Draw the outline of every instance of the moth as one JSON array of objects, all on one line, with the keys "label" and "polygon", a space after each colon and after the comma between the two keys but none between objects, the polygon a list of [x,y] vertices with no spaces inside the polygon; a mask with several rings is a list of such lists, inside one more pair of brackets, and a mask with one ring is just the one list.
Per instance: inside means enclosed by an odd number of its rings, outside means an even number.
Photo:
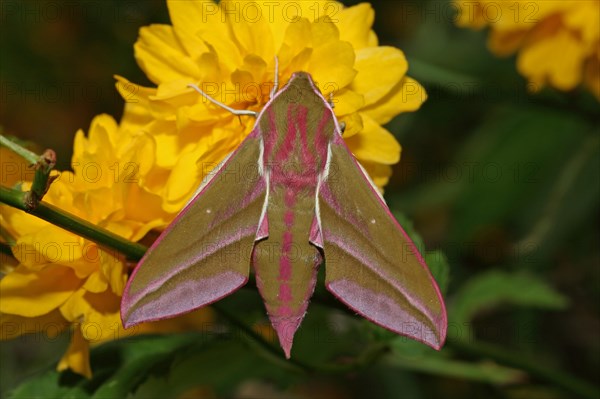
[{"label": "moth", "polygon": [[[125,328],[144,322],[172,317],[215,302],[245,285],[252,269],[268,315],[286,357],[290,356],[294,336],[305,314],[316,284],[318,267],[324,263],[326,288],[339,300],[360,315],[394,332],[420,341],[438,350],[444,344],[447,326],[446,310],[440,291],[416,247],[392,215],[376,187],[345,144],[340,127],[330,104],[323,96],[308,73],[298,71],[279,92],[275,86],[270,100],[258,115],[254,128],[237,149],[216,168],[205,181],[194,198],[158,238],[137,266],[127,284],[121,301],[121,316]],[[215,103],[239,115],[252,115],[253,111],[236,111],[196,90]]]}]

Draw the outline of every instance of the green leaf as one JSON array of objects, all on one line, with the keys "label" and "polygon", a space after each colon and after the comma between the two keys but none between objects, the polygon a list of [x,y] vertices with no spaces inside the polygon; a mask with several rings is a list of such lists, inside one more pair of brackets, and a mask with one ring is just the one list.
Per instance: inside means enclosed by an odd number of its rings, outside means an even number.
[{"label": "green leaf", "polygon": [[142,384],[132,397],[141,399],[150,397],[173,398],[179,397],[185,392],[202,387],[214,393],[219,397],[231,397],[241,382],[253,379],[268,378],[273,381],[282,381],[289,380],[291,376],[288,369],[280,367],[276,364],[266,360],[254,351],[248,349],[243,340],[236,337],[231,339],[221,340],[216,340],[209,345],[193,346],[173,357],[171,367],[164,374],[151,377]]},{"label": "green leaf", "polygon": [[413,223],[403,214],[399,212],[393,212],[393,214],[399,223],[414,243],[417,248],[424,256],[425,261],[439,286],[442,294],[445,294],[447,289],[450,270],[447,258],[442,251],[438,250],[427,252],[423,240],[419,234],[415,231]]},{"label": "green leaf", "polygon": [[514,274],[498,271],[490,271],[474,277],[461,287],[450,307],[450,321],[458,325],[469,322],[480,312],[491,309],[503,304],[509,304],[555,310],[564,309],[568,304],[567,298],[554,290],[544,282],[533,276],[522,273]]},{"label": "green leaf", "polygon": [[[475,134],[463,152],[457,158],[456,162],[466,174],[461,181],[464,186],[464,191],[455,208],[456,216],[452,237],[460,241],[468,240],[483,226],[497,224],[506,220],[513,220],[515,224],[524,219],[528,219],[540,209],[539,201],[545,201],[565,158],[577,150],[589,128],[580,120],[571,115],[558,112],[550,114],[544,109],[529,107],[522,109],[509,107],[493,115]],[[540,140],[540,132],[544,132],[544,138]]]},{"label": "green leaf", "polygon": [[50,370],[41,375],[32,377],[13,391],[10,397],[15,399],[26,398],[114,398],[125,397],[132,392],[151,375],[162,371],[166,373],[175,355],[180,351],[184,351],[192,344],[196,345],[205,344],[210,342],[197,333],[190,334],[175,334],[159,336],[138,336],[133,338],[109,342],[92,349],[90,356],[90,361],[92,365],[93,376],[90,380],[69,371],[60,373],[54,370]]},{"label": "green leaf", "polygon": [[411,239],[414,243],[417,248],[420,252],[424,252],[425,248],[424,243],[420,235],[415,231],[413,222],[404,214],[400,212],[392,210],[392,213],[402,228]]},{"label": "green leaf", "polygon": [[445,295],[446,294],[449,281],[449,275],[450,271],[448,263],[447,258],[443,252],[439,250],[427,252],[424,257],[427,264],[440,289],[442,294]]},{"label": "green leaf", "polygon": [[70,386],[65,386],[60,383],[60,374],[53,369],[39,376],[29,379],[10,393],[9,398],[14,399],[71,399],[84,399],[90,397],[88,392],[82,387],[78,385]]},{"label": "green leaf", "polygon": [[424,357],[416,359],[396,358],[390,361],[391,364],[409,370],[449,377],[483,382],[500,385],[509,384],[524,380],[525,373],[517,370],[505,367],[489,362],[481,362],[473,363],[434,356],[430,357]]},{"label": "green leaf", "polygon": [[[186,348],[193,343],[200,341],[204,344],[199,334],[174,334],[166,336],[148,336],[133,340],[124,340],[113,343],[118,349],[118,356],[123,362],[119,365],[114,363],[114,359],[111,354],[107,360],[110,368],[110,358],[113,358],[112,374],[94,393],[93,398],[111,398],[124,397],[130,392],[134,391],[151,373],[156,373],[159,366],[167,367],[175,352]],[[92,367],[96,366],[103,353],[99,349],[92,358]],[[105,355],[112,352],[109,344],[103,349]]]},{"label": "green leaf", "polygon": [[404,369],[431,374],[483,382],[494,384],[507,384],[516,382],[523,379],[524,373],[520,371],[489,362],[469,362],[453,359],[450,351],[446,350],[439,352],[417,342],[402,337],[400,337],[391,342],[392,354],[387,360],[389,364],[400,367]]}]

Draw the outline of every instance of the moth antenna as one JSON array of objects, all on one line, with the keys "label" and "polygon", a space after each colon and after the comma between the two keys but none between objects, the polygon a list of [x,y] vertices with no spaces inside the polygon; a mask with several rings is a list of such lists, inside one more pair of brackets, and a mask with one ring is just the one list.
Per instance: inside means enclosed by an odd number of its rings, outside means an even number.
[{"label": "moth antenna", "polygon": [[274,59],[275,61],[275,71],[274,82],[274,86],[270,93],[270,99],[272,99],[277,92],[279,87],[279,65],[278,58],[276,55]]},{"label": "moth antenna", "polygon": [[214,104],[230,112],[235,115],[241,116],[242,115],[247,115],[257,117],[258,113],[254,111],[248,110],[237,110],[226,105],[213,98],[206,93],[195,84],[189,84],[186,86],[195,90],[205,98]]}]

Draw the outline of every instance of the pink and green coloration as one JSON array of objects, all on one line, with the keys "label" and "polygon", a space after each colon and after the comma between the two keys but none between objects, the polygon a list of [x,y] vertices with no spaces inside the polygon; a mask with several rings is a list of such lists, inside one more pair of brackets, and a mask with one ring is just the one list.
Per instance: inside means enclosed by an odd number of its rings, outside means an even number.
[{"label": "pink and green coloration", "polygon": [[445,340],[447,324],[446,310],[438,287],[417,249],[391,214],[377,190],[346,146],[332,108],[315,86],[309,74],[300,72],[293,75],[288,84],[272,98],[259,115],[254,129],[235,152],[213,172],[198,194],[156,241],[141,261],[128,282],[121,305],[122,320],[125,328],[143,322],[172,317],[215,302],[246,284],[252,266],[269,317],[285,353],[289,359],[294,335],[305,314],[315,287],[318,267],[324,260],[327,289],[354,311],[381,326],[439,349]]}]

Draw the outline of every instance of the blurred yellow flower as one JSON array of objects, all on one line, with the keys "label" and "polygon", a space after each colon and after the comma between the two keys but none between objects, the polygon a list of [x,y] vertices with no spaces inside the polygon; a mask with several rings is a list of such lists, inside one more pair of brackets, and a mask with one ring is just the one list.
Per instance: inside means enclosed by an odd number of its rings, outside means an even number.
[{"label": "blurred yellow flower", "polygon": [[[12,251],[19,264],[1,270],[6,274],[0,281],[0,330],[2,339],[15,338],[25,333],[35,332],[53,336],[71,327],[71,344],[58,365],[59,371],[68,368],[82,375],[91,376],[89,361],[89,345],[142,332],[164,329],[173,331],[192,323],[204,323],[210,315],[207,311],[166,322],[146,324],[137,329],[124,331],[120,318],[120,300],[128,274],[128,267],[123,257],[116,252],[101,248],[96,244],[26,213],[3,205],[0,210],[3,235],[13,240]],[[111,116],[101,115],[93,119],[87,139],[81,130],[76,133],[72,163],[73,172],[63,172],[52,184],[43,201],[49,203],[133,241],[141,239],[150,229],[167,224],[173,217],[162,210],[160,197],[145,189],[146,181],[153,171],[154,143],[152,137],[139,131],[131,120],[126,120],[119,126]],[[22,159],[2,157],[2,169],[16,172],[3,174],[2,185],[13,186],[27,168]],[[25,181],[21,186],[26,191],[32,184]]]},{"label": "blurred yellow flower", "polygon": [[583,82],[588,89],[600,100],[600,0],[572,0],[568,1],[544,0],[539,1],[523,0],[503,0],[499,1],[485,0],[474,1],[466,0],[455,0],[459,10],[458,26],[476,28],[491,27],[488,44],[492,52],[500,56],[509,55],[517,52],[517,67],[520,73],[530,81],[532,90],[537,90],[547,85],[565,91],[572,90]]},{"label": "blurred yellow flower", "polygon": [[[192,194],[205,173],[237,147],[252,128],[254,120],[248,117],[239,118],[210,103],[186,85],[191,83],[198,84],[211,96],[233,108],[259,111],[268,101],[274,78],[275,56],[279,61],[279,79],[284,85],[295,71],[305,71],[311,74],[326,97],[333,95],[336,115],[348,126],[344,136],[350,148],[381,188],[386,184],[391,173],[391,165],[399,161],[400,147],[395,138],[382,126],[401,112],[417,110],[426,98],[425,90],[414,80],[406,76],[408,64],[400,49],[378,45],[377,37],[371,29],[375,11],[366,3],[347,8],[337,1],[286,1],[280,2],[224,0],[217,5],[214,1],[167,1],[172,25],[152,25],[141,29],[139,38],[135,45],[135,54],[138,64],[158,88],[146,88],[131,83],[122,77],[117,77],[117,87],[125,100],[145,108],[153,119],[144,129],[156,140],[156,166],[169,172],[166,185],[162,189],[165,212],[179,211]],[[196,176],[190,176],[190,171],[197,171]]]}]

